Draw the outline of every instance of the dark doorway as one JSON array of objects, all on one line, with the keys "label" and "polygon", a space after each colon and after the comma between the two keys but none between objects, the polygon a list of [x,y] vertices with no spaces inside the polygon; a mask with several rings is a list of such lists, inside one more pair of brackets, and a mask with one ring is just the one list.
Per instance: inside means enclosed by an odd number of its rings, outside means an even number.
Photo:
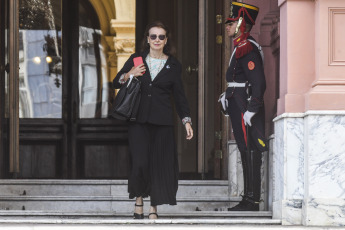
[{"label": "dark doorway", "polygon": [[194,132],[194,136],[190,142],[185,139],[185,130],[178,116],[176,116],[175,129],[176,138],[180,169],[180,179],[201,179],[201,176],[198,172],[198,154],[197,150],[198,130],[198,72],[197,68],[198,64],[198,26],[199,20],[198,13],[199,7],[198,0],[164,0],[137,0],[136,25],[136,50],[140,51],[140,44],[145,31],[146,25],[154,21],[158,20],[167,25],[171,32],[171,39],[174,45],[175,51],[173,55],[182,63],[182,78],[184,87],[191,111]]}]

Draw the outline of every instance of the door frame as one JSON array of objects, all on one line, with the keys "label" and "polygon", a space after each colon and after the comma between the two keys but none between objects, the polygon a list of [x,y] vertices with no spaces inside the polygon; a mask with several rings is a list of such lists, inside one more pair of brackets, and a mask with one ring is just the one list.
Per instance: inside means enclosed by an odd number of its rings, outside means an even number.
[{"label": "door frame", "polygon": [[199,39],[198,70],[198,136],[198,145],[197,149],[198,159],[198,173],[201,173],[203,180],[205,175],[205,115],[205,72],[207,68],[207,61],[205,60],[206,56],[206,40],[205,36],[206,32],[206,17],[207,13],[206,0],[199,0],[199,23],[198,27]]},{"label": "door frame", "polygon": [[[5,58],[2,58],[0,63],[0,71],[1,69],[0,76],[0,111],[3,111],[0,115],[0,161],[3,162],[5,161],[5,135],[6,124],[5,113],[6,106],[5,97],[5,77],[6,65]],[[7,26],[7,17],[6,19],[7,13],[7,4],[5,1],[1,1],[0,4],[0,29],[1,27],[0,36],[0,52],[1,54],[5,54],[5,46],[8,45],[4,43],[6,42],[5,35],[5,29]],[[4,164],[0,164],[0,178],[4,177],[4,175],[7,171]]]},{"label": "door frame", "polygon": [[19,32],[17,29],[19,26],[19,0],[10,0],[9,3],[9,34],[8,38],[9,54],[9,87],[8,91],[9,95],[9,137],[8,141],[9,145],[9,172],[15,174],[19,172],[19,69],[17,64],[19,63]]},{"label": "door frame", "polygon": [[[228,129],[226,120],[222,114],[219,106],[217,102],[218,97],[224,90],[224,66],[228,64],[225,61],[224,52],[228,40],[224,35],[225,30],[223,18],[227,10],[224,8],[226,1],[222,0],[199,0],[199,33],[198,82],[199,82],[198,91],[198,173],[200,173],[203,179],[210,176],[219,179],[227,179],[228,164],[227,141],[227,136],[226,134]],[[212,116],[208,111],[210,109],[215,111]],[[207,163],[212,160],[211,164],[214,164],[213,168]],[[222,38],[219,43],[216,38]],[[206,97],[206,93],[213,98]],[[221,22],[218,21],[220,15]]]}]

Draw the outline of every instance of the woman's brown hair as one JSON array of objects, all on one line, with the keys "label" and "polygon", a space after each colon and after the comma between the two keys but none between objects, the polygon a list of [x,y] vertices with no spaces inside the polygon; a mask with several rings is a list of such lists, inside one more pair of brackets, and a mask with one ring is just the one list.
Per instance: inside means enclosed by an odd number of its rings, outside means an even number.
[{"label": "woman's brown hair", "polygon": [[149,36],[149,30],[154,27],[156,27],[164,29],[166,33],[167,42],[163,49],[163,53],[167,55],[171,55],[172,51],[170,34],[170,30],[169,29],[166,25],[159,21],[155,21],[149,24],[148,24],[145,30],[144,36],[142,40],[141,47],[141,52],[143,52],[149,49],[150,47],[147,41],[147,37]]}]

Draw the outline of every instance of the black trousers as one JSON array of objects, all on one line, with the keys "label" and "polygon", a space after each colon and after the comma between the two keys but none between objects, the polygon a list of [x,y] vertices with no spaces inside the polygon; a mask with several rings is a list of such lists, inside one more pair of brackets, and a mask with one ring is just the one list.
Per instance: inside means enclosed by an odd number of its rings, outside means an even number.
[{"label": "black trousers", "polygon": [[[264,107],[261,107],[258,113],[253,116],[251,120],[252,126],[248,128],[244,125],[243,116],[246,110],[246,106],[244,103],[240,104],[239,101],[246,102],[245,98],[238,99],[234,97],[228,98],[228,107],[227,111],[230,116],[232,126],[236,142],[240,152],[241,156],[242,166],[243,170],[244,188],[244,196],[247,197],[256,202],[260,201],[261,185],[261,176],[262,152],[267,151],[267,142],[265,138],[265,134],[264,130],[265,122],[264,124],[265,118]],[[250,151],[247,150],[247,146],[248,142]]]},{"label": "black trousers", "polygon": [[[243,113],[244,115],[246,109],[239,106],[234,97],[228,98],[228,106],[227,111],[230,116],[232,126],[236,142],[240,151],[243,152],[247,151],[247,136],[250,138],[250,149],[257,152],[262,152],[267,151],[267,142],[265,136],[265,118],[264,105],[260,108],[259,112],[252,117],[251,122],[252,126],[247,130],[244,124],[243,117]],[[247,101],[244,97],[242,101]],[[246,132],[249,131],[249,136]]]},{"label": "black trousers", "polygon": [[150,196],[152,206],[164,204],[176,205],[176,195],[178,187],[178,177],[179,171],[175,140],[174,139],[174,130],[173,126],[165,126],[149,124],[131,123],[129,127],[130,168],[130,173],[128,181],[128,186],[129,198],[132,199],[136,197],[146,197]]}]

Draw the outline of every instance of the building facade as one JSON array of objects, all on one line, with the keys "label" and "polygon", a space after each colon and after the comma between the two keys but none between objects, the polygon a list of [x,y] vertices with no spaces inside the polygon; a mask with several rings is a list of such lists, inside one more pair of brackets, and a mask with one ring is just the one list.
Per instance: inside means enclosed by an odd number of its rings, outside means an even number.
[{"label": "building facade", "polygon": [[[226,86],[225,75],[233,44],[225,34],[224,18],[229,14],[231,1],[225,0],[59,0],[1,0],[0,9],[1,80],[0,85],[0,108],[1,112],[0,129],[0,178],[5,179],[125,179],[127,175],[128,147],[126,123],[108,118],[108,112],[116,94],[111,87],[112,80],[131,54],[139,50],[146,24],[154,20],[161,20],[170,27],[176,56],[183,66],[182,79],[191,108],[193,124],[196,135],[192,141],[186,142],[183,128],[177,116],[175,129],[181,176],[185,180],[228,180],[231,196],[239,196],[242,190],[237,150],[229,120],[221,114],[217,99]],[[272,210],[273,217],[288,225],[345,225],[344,161],[345,103],[343,99],[345,92],[345,46],[344,39],[345,0],[268,0],[260,1],[248,0],[244,2],[260,7],[260,12],[251,33],[264,49],[267,89],[265,94],[266,118],[266,134],[270,141],[270,151],[264,155],[265,175],[263,189],[266,202],[262,209]]]}]

